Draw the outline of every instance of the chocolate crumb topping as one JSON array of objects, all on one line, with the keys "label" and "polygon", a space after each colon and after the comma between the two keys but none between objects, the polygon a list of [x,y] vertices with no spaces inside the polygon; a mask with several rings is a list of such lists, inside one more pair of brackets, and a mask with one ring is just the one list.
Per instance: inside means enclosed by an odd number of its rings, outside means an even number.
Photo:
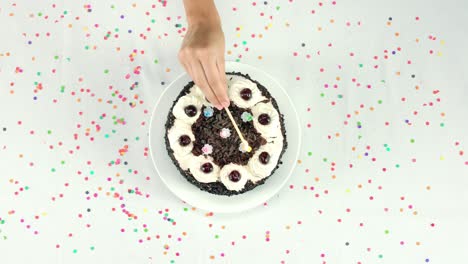
[{"label": "chocolate crumb topping", "polygon": [[[195,136],[194,146],[192,150],[193,155],[199,156],[203,154],[201,149],[205,143],[213,145],[213,153],[209,156],[213,156],[213,163],[221,167],[226,164],[233,162],[245,166],[261,145],[266,144],[266,140],[259,134],[253,126],[252,121],[243,123],[240,117],[243,111],[247,111],[251,113],[250,109],[246,109],[240,108],[231,103],[230,109],[244,136],[253,150],[249,153],[240,153],[239,148],[240,141],[230,121],[225,112],[215,109],[212,117],[207,118],[201,115],[192,126],[192,130]],[[165,138],[166,148],[171,159],[181,174],[190,182],[202,190],[213,194],[230,196],[240,194],[249,191],[262,184],[269,178],[267,177],[255,183],[249,179],[243,189],[239,191],[228,190],[221,182],[204,183],[198,182],[188,170],[183,170],[174,156],[174,152],[170,147],[168,137],[166,132]],[[281,158],[287,147],[287,140],[283,117],[274,98],[273,99],[265,87],[256,81],[251,79],[249,75],[245,75],[237,72],[226,73],[244,77],[256,83],[262,95],[269,99],[262,102],[270,100],[279,114],[281,129],[283,136],[283,148],[276,167],[270,174],[271,176],[282,163]],[[189,93],[191,88],[195,83],[189,82],[182,90],[174,102],[169,112],[165,126],[167,131],[174,125],[175,117],[172,113],[173,108],[179,98]],[[233,132],[229,138],[224,139],[219,136],[219,132],[224,127],[229,128]],[[201,119],[207,121],[202,124]],[[203,112],[204,107],[200,110]],[[237,111],[235,115],[233,111]]]}]

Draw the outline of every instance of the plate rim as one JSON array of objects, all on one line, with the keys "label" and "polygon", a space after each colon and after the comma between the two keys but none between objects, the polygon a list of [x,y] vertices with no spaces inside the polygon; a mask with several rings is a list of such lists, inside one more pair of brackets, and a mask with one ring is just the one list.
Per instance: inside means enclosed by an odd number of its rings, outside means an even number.
[{"label": "plate rim", "polygon": [[[160,179],[173,195],[184,202],[196,208],[212,212],[213,210],[202,205],[196,205],[184,200],[178,192],[174,190],[161,175],[161,173],[156,164],[154,155],[153,154],[153,150],[152,143],[154,136],[151,136],[154,124],[153,123],[155,112],[161,101],[164,96],[169,90],[179,79],[188,74],[183,72],[174,79],[169,84],[163,91],[153,107],[150,119],[149,131],[148,135],[149,139],[149,148],[152,164]],[[293,111],[297,124],[297,130],[298,136],[296,153],[293,153],[294,160],[298,159],[302,142],[302,129],[301,129],[299,116],[291,98],[281,84],[272,76],[268,73],[254,66],[248,64],[232,61],[225,61],[227,69],[229,64],[230,66],[241,65],[242,67],[251,68],[267,77],[277,85],[285,95]],[[247,211],[257,207],[262,203],[264,203],[269,200],[280,191],[291,177],[293,172],[297,165],[295,161],[289,170],[286,177],[272,190],[272,192],[258,203],[251,203],[248,205],[236,210],[232,210],[214,211],[217,213],[232,214]]]}]

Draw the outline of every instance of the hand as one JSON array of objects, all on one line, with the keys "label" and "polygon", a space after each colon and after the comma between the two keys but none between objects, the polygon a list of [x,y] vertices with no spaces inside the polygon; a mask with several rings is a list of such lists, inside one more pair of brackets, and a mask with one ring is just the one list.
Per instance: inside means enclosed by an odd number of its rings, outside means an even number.
[{"label": "hand", "polygon": [[225,61],[224,57],[225,45],[224,35],[219,20],[214,20],[211,18],[206,18],[206,20],[202,19],[193,23],[189,23],[188,31],[183,41],[179,54],[179,60],[185,69],[192,78],[196,85],[201,88],[209,102],[220,110],[229,106],[230,102],[227,93],[227,83],[225,71]]}]

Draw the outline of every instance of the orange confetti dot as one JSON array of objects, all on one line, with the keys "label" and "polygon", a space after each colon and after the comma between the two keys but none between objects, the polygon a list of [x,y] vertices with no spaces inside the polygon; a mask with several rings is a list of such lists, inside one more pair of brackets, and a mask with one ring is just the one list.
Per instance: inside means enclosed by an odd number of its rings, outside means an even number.
[{"label": "orange confetti dot", "polygon": [[399,31],[398,33],[397,31],[395,34],[396,37],[399,37],[400,35]]}]

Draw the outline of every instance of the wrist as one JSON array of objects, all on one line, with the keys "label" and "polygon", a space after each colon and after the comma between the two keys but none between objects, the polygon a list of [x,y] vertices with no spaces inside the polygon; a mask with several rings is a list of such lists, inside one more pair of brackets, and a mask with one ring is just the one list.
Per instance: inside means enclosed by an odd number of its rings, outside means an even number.
[{"label": "wrist", "polygon": [[215,27],[219,27],[221,24],[220,18],[214,3],[213,0],[184,0],[185,7],[187,20],[189,28],[195,26]]}]

